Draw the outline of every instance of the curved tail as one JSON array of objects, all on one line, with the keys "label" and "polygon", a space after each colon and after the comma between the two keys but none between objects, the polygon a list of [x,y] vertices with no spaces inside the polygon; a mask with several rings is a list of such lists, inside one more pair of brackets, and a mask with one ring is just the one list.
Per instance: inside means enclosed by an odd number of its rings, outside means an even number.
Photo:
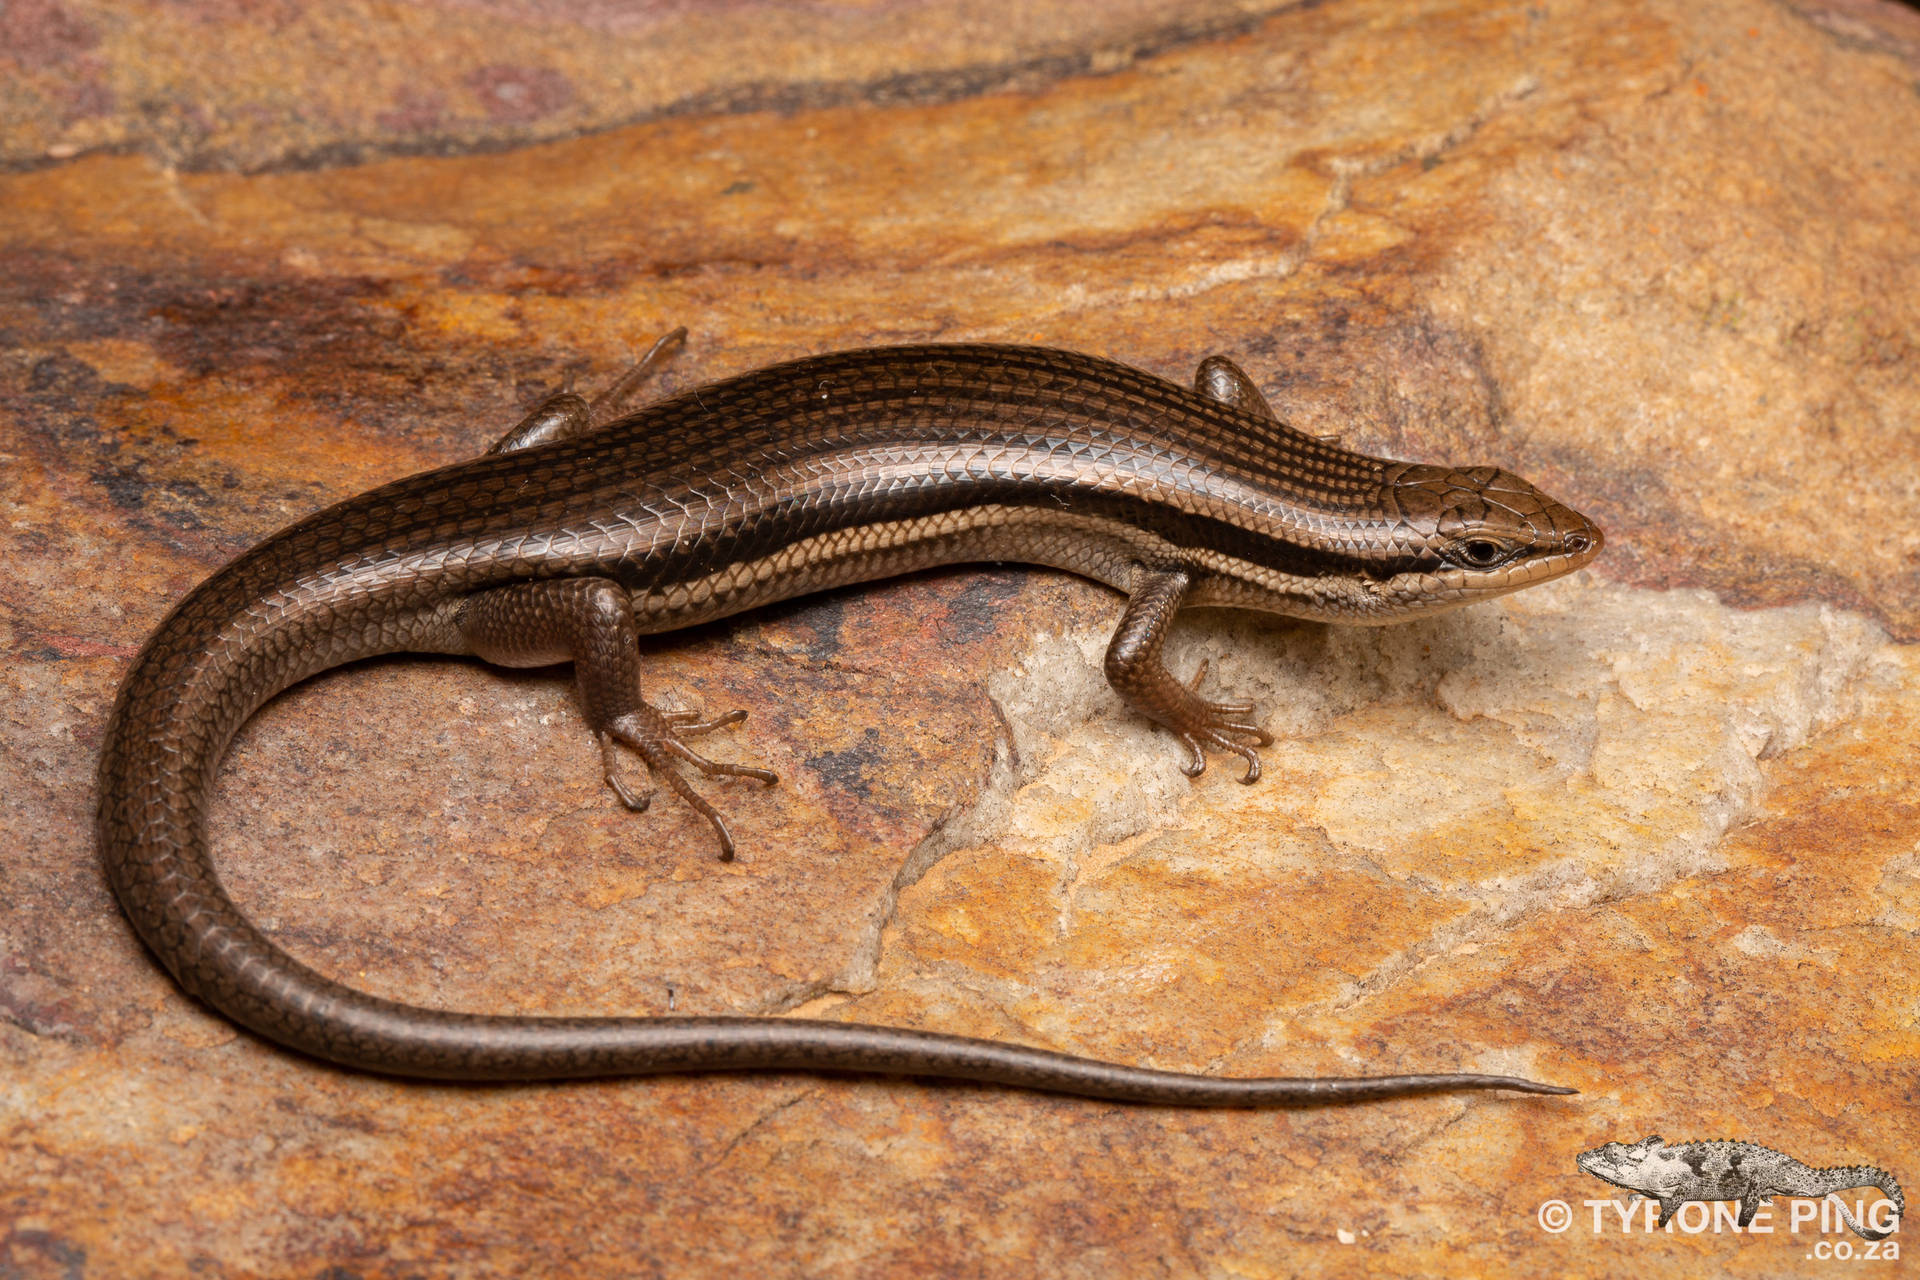
[{"label": "curved tail", "polygon": [[[1898,1182],[1890,1173],[1873,1166],[1847,1166],[1828,1169],[1813,1170],[1818,1188],[1812,1193],[1832,1198],[1838,1212],[1849,1228],[1863,1239],[1871,1242],[1885,1239],[1898,1229],[1899,1221],[1904,1215],[1904,1197]],[[1860,1222],[1837,1193],[1842,1190],[1862,1187],[1876,1187],[1894,1203],[1896,1215],[1893,1224],[1885,1231],[1876,1230]]]}]

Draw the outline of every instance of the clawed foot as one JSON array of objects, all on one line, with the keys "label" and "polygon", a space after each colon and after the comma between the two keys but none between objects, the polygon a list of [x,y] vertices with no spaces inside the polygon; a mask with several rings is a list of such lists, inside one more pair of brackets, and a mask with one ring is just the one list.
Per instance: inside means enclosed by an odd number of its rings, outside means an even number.
[{"label": "clawed foot", "polygon": [[1246,719],[1256,709],[1251,701],[1213,701],[1200,696],[1197,691],[1208,670],[1209,661],[1203,658],[1198,669],[1186,686],[1193,699],[1192,708],[1202,713],[1195,722],[1173,726],[1190,752],[1190,760],[1182,769],[1190,777],[1199,777],[1206,768],[1205,748],[1210,747],[1237,755],[1247,762],[1247,770],[1240,780],[1244,785],[1257,781],[1261,773],[1261,762],[1256,748],[1270,746],[1274,741],[1272,735]]},{"label": "clawed foot", "polygon": [[735,855],[735,845],[726,824],[718,812],[681,777],[674,762],[685,762],[707,775],[751,778],[771,787],[779,781],[776,774],[762,769],[714,761],[691,749],[684,740],[743,722],[748,714],[740,709],[706,721],[696,711],[660,711],[648,707],[620,716],[600,736],[606,781],[625,805],[634,812],[644,812],[651,803],[653,791],[635,792],[620,775],[615,742],[623,743],[640,754],[654,776],[663,779],[671,790],[708,820],[720,841],[722,860],[731,861]]}]

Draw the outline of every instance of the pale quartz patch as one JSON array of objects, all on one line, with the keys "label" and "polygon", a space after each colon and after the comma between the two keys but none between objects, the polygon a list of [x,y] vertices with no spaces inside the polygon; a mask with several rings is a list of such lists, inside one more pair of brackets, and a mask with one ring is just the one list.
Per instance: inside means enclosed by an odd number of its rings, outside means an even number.
[{"label": "pale quartz patch", "polygon": [[1181,674],[1209,656],[1208,692],[1259,700],[1263,721],[1277,736],[1262,782],[1238,795],[1217,784],[1238,774],[1235,762],[1215,755],[1198,789],[1170,783],[1184,757],[1167,734],[1126,710],[1099,677],[1105,634],[1054,638],[990,683],[1021,760],[1004,828],[1011,843],[1067,841],[1080,850],[1164,825],[1184,803],[1188,820],[1215,806],[1250,819],[1305,800],[1313,822],[1340,849],[1388,857],[1400,837],[1453,832],[1478,812],[1529,813],[1543,841],[1584,865],[1611,859],[1618,842],[1601,834],[1581,838],[1544,812],[1550,805],[1579,810],[1617,835],[1650,822],[1694,850],[1755,808],[1764,785],[1756,760],[1798,746],[1856,706],[1859,681],[1890,661],[1883,633],[1866,619],[1817,605],[1745,612],[1720,605],[1709,592],[1642,592],[1579,578],[1488,605],[1390,629],[1296,627],[1218,614],[1196,616],[1172,646],[1170,665]]},{"label": "pale quartz patch", "polygon": [[1748,956],[1778,960],[1794,965],[1811,964],[1833,970],[1836,963],[1836,953],[1830,949],[1811,947],[1782,939],[1776,931],[1764,925],[1756,925],[1746,927],[1729,939],[1729,945]]},{"label": "pale quartz patch", "polygon": [[[1215,886],[1295,884],[1326,873],[1378,882],[1383,897],[1414,891],[1421,927],[1390,935],[1379,953],[1330,952],[1321,993],[1345,1010],[1435,958],[1499,946],[1512,923],[1543,909],[1565,910],[1645,892],[1724,866],[1718,848],[1728,829],[1764,813],[1767,757],[1791,750],[1857,710],[1864,689],[1903,680],[1903,654],[1867,619],[1815,604],[1743,612],[1702,591],[1656,592],[1611,585],[1584,574],[1500,601],[1388,629],[1318,627],[1228,613],[1189,615],[1170,646],[1169,666],[1184,677],[1206,656],[1213,696],[1253,697],[1276,739],[1257,785],[1238,786],[1239,762],[1214,755],[1197,784],[1179,774],[1185,751],[1168,734],[1128,711],[1105,686],[1099,666],[1107,635],[1094,629],[1043,639],[1023,661],[989,681],[1013,747],[978,803],[932,839],[940,854],[916,858],[903,890],[942,857],[942,874],[965,877],[968,860],[1015,855],[1054,871],[1023,880],[1020,919],[960,940],[988,951],[1029,929],[1052,933],[1017,945],[1062,959],[1020,977],[949,973],[1035,1033],[1070,1041],[1094,986],[1126,1005],[1159,987],[1227,980],[1185,932],[1159,945],[1143,927],[1125,955],[1080,964],[1072,956],[1097,953],[1117,900],[1147,918],[1170,907],[1127,886],[1181,879]],[[1831,962],[1754,926],[1733,940],[1741,952]],[[1287,1018],[1269,1016],[1260,1041],[1285,1042]],[[906,892],[895,924],[914,929],[915,894]],[[860,986],[890,979],[869,954]],[[1622,947],[1645,952],[1647,938],[1621,936]],[[1906,918],[1891,892],[1888,922]]]}]

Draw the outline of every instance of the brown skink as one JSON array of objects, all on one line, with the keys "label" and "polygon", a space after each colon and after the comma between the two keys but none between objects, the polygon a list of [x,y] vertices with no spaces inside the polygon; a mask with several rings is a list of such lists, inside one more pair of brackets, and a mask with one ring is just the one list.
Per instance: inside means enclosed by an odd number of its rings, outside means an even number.
[{"label": "brown skink", "polygon": [[141,938],[186,990],[257,1034],[339,1064],[409,1077],[503,1080],[750,1069],[836,1070],[958,1078],[1143,1103],[1245,1106],[1370,1099],[1453,1088],[1571,1091],[1503,1076],[1448,1074],[1342,1078],[1221,1078],[1131,1067],[1003,1043],[877,1026],[773,1017],[533,1018],[426,1010],[372,997],[325,978],[288,956],[235,909],[211,862],[203,817],[217,764],[241,723],[281,689],[343,662],[399,651],[468,654],[511,667],[571,661],[611,787],[636,811],[648,803],[621,775],[621,744],[712,823],[726,858],[734,851],[724,823],[681,770],[775,781],[769,772],[707,760],[688,739],[744,718],[660,711],[643,702],[636,639],[819,590],[958,562],[1017,561],[1070,570],[1127,595],[1104,665],[1125,702],[1180,738],[1198,775],[1210,749],[1241,757],[1250,783],[1269,738],[1244,702],[1214,700],[1164,667],[1160,653],[1177,609],[1221,605],[1345,623],[1383,623],[1495,596],[1578,569],[1602,547],[1593,523],[1506,471],[1377,460],[1282,425],[1246,374],[1221,356],[1202,363],[1192,389],[1102,358],[1037,347],[978,345],[885,347],[803,359],[698,388],[603,422],[679,331],[593,406],[567,391],[549,399],[483,458],[395,482],[304,519],[241,556],[191,592],[158,627],[127,673],[107,729],[98,772],[97,838],[110,884]]}]

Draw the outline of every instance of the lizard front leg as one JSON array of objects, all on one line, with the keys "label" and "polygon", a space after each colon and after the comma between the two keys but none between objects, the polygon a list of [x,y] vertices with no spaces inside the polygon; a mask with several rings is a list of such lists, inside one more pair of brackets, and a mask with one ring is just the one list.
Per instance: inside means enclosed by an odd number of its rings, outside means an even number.
[{"label": "lizard front leg", "polygon": [[687,763],[705,774],[752,778],[772,786],[778,778],[767,770],[713,761],[691,749],[685,739],[745,720],[745,711],[735,711],[706,721],[692,711],[663,711],[646,703],[640,693],[638,638],[627,590],[608,578],[567,578],[514,584],[477,593],[463,600],[453,620],[471,653],[502,666],[529,667],[572,661],[587,721],[599,741],[607,783],[632,811],[645,811],[652,794],[634,792],[619,774],[616,741],[636,750],[654,774],[709,821],[719,839],[723,861],[734,858],[734,842],[720,814],[679,775],[677,763]]},{"label": "lizard front leg", "polygon": [[1129,602],[1106,652],[1105,669],[1109,683],[1129,706],[1178,734],[1191,752],[1184,770],[1191,777],[1204,772],[1207,746],[1241,756],[1248,764],[1241,782],[1252,783],[1260,777],[1261,767],[1257,748],[1273,744],[1272,736],[1246,718],[1255,711],[1252,702],[1216,702],[1201,697],[1196,690],[1207,669],[1204,661],[1190,682],[1182,683],[1165,668],[1161,653],[1173,619],[1190,585],[1190,571],[1180,567],[1142,567],[1134,569]]}]

